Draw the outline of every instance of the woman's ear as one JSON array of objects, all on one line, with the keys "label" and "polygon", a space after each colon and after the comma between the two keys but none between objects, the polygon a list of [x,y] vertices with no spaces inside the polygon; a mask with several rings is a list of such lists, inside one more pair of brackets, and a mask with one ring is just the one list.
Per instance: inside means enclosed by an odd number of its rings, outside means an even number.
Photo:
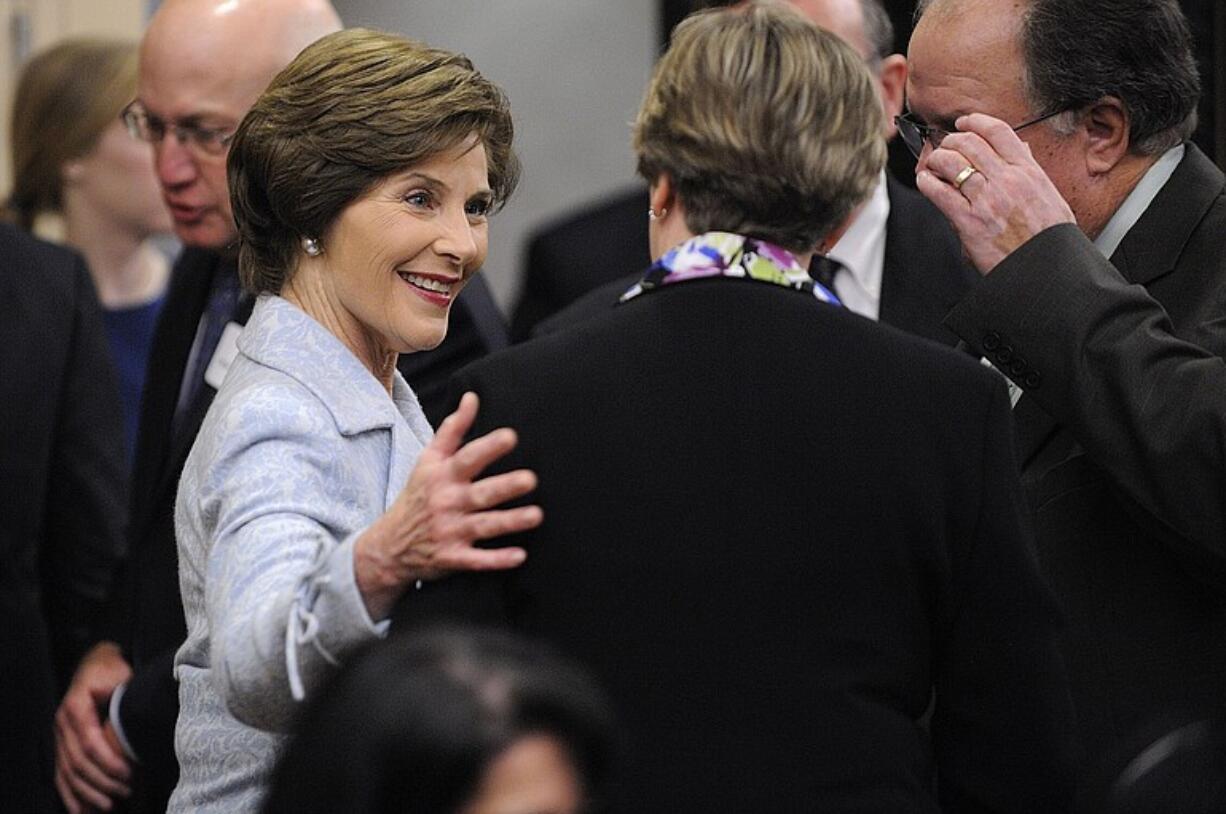
[{"label": "woman's ear", "polygon": [[662,171],[650,187],[649,204],[649,211],[653,218],[663,219],[671,209],[675,209],[675,193],[670,174]]}]

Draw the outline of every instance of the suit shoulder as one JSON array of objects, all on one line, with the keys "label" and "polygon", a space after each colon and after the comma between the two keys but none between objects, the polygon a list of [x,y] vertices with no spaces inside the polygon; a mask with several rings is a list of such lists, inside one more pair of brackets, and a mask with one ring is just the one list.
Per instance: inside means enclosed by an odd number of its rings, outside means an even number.
[{"label": "suit shoulder", "polygon": [[72,250],[37,239],[8,224],[0,224],[0,261],[5,269],[5,275],[24,290],[34,290],[48,292],[69,301],[75,299],[80,286],[88,281],[88,274],[83,258]]},{"label": "suit shoulder", "polygon": [[609,234],[620,234],[622,230],[618,226],[624,224],[640,225],[645,222],[648,199],[646,190],[636,189],[615,193],[578,211],[549,222],[534,232],[530,238],[530,242],[538,245],[558,240],[566,242],[591,236],[607,239]]}]

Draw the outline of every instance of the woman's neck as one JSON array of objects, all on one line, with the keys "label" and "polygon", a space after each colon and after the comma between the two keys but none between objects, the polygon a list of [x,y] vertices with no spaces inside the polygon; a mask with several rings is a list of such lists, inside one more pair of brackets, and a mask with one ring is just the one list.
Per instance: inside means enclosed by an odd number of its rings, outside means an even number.
[{"label": "woman's neck", "polygon": [[64,241],[85,256],[102,306],[108,310],[144,304],[155,299],[165,290],[169,274],[169,264],[165,256],[143,236],[117,226],[113,221],[83,207],[66,203]]},{"label": "woman's neck", "polygon": [[364,327],[340,305],[322,262],[317,259],[302,261],[278,295],[298,307],[340,340],[372,374],[388,392],[392,393],[398,354],[382,344],[372,332]]}]

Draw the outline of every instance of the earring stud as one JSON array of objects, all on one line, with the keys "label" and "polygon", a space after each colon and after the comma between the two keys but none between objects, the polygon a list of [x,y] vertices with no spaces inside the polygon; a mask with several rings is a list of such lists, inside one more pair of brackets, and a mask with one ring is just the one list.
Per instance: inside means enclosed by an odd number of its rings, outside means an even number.
[{"label": "earring stud", "polygon": [[665,208],[658,213],[653,208],[648,208],[648,214],[649,220],[657,220],[666,217],[669,211]]},{"label": "earring stud", "polygon": [[322,248],[316,239],[307,237],[302,239],[301,244],[304,252],[311,257],[316,257],[322,254]]}]

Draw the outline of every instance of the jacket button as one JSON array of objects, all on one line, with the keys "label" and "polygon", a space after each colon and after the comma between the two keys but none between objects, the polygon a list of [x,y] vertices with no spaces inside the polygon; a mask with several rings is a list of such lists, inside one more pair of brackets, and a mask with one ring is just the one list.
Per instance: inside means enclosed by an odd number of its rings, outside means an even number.
[{"label": "jacket button", "polygon": [[1024,389],[1036,389],[1041,385],[1042,378],[1039,372],[1031,370],[1026,376],[1023,382]]},{"label": "jacket button", "polygon": [[1012,361],[1014,357],[1014,351],[1012,347],[1008,345],[1005,345],[998,350],[997,350],[995,355],[998,362],[1006,365]]},{"label": "jacket button", "polygon": [[983,342],[983,347],[985,351],[994,351],[1001,346],[1002,339],[998,332],[990,332],[985,335]]},{"label": "jacket button", "polygon": [[1009,372],[1014,376],[1021,376],[1028,370],[1028,365],[1024,357],[1017,356],[1009,366]]}]

